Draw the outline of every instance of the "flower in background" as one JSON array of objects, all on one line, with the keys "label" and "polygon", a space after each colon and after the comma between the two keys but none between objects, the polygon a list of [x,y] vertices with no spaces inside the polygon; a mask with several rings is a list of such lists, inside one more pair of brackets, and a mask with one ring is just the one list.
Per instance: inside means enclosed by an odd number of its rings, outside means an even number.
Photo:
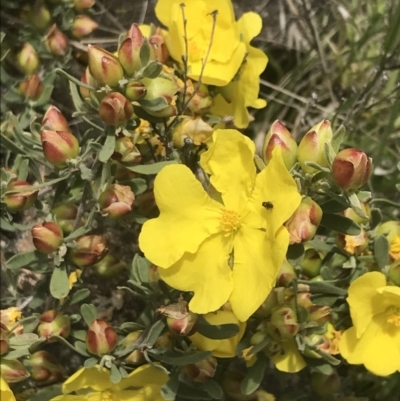
[{"label": "flower in background", "polygon": [[[127,401],[131,400],[150,401],[165,401],[161,395],[160,390],[168,379],[168,375],[162,371],[148,364],[145,364],[136,369],[123,379],[117,384],[112,383],[110,379],[110,372],[106,369],[98,366],[88,369],[82,368],[65,381],[62,387],[63,395],[55,397],[50,401],[79,401],[114,400]],[[78,395],[71,395],[75,392]]]},{"label": "flower in background", "polygon": [[10,330],[15,324],[17,322],[21,319],[22,315],[22,312],[16,307],[8,307],[10,308],[0,310],[0,322],[3,324]]},{"label": "flower in background", "polygon": [[1,401],[16,401],[16,399],[12,391],[6,381],[0,376],[0,397]]},{"label": "flower in background", "polygon": [[299,205],[301,199],[295,182],[285,167],[281,154],[280,148],[276,148],[268,166],[257,176],[254,162],[255,144],[236,130],[216,130],[213,134],[213,144],[201,157],[201,166],[210,176],[211,185],[219,192],[217,200],[212,199],[192,173],[185,165],[167,165],[156,177],[154,188],[155,198],[160,211],[160,217],[145,222],[139,240],[140,247],[150,261],[158,266],[161,278],[174,288],[184,291],[193,291],[194,295],[189,305],[191,312],[203,314],[217,310],[228,301],[238,320],[244,322],[263,302],[275,284],[276,276],[285,256],[289,241],[289,234],[283,224]]},{"label": "flower in background", "polygon": [[347,301],[349,305],[353,326],[343,333],[339,346],[341,355],[351,364],[362,364],[370,371],[376,375],[387,376],[400,370],[400,288],[395,286],[388,286],[385,275],[380,272],[368,272],[354,281],[349,288]]}]

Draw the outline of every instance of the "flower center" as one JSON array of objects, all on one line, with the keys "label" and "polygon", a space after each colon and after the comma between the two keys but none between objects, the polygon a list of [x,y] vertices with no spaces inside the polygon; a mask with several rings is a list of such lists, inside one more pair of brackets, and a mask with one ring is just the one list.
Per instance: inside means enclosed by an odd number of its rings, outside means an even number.
[{"label": "flower center", "polygon": [[400,259],[400,235],[396,235],[396,236],[392,241],[390,245],[390,248],[389,253],[391,257],[395,260],[396,260]]},{"label": "flower center", "polygon": [[225,236],[229,236],[237,231],[241,224],[240,218],[237,212],[230,210],[222,208],[221,210],[222,216],[220,221],[221,221],[222,230],[225,232]]},{"label": "flower center", "polygon": [[108,391],[106,391],[101,393],[101,401],[121,401],[120,397],[117,396]]},{"label": "flower center", "polygon": [[393,306],[392,306],[388,308],[386,312],[387,320],[388,323],[395,325],[395,326],[400,328],[400,308]]}]

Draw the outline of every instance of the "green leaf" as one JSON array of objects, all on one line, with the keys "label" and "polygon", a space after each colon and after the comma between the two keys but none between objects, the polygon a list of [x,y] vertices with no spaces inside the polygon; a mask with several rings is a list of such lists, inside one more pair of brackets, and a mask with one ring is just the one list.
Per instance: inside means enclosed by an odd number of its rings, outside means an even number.
[{"label": "green leaf", "polygon": [[147,99],[142,99],[139,101],[140,105],[148,110],[155,112],[160,111],[169,106],[167,99],[165,97],[161,96],[154,99],[149,100]]},{"label": "green leaf", "polygon": [[110,379],[112,383],[117,384],[122,380],[122,376],[118,368],[115,364],[112,364],[111,366],[110,375]]},{"label": "green leaf", "polygon": [[165,327],[165,323],[163,320],[159,320],[151,326],[147,333],[144,343],[145,343],[147,347],[152,347],[155,343],[159,337]]},{"label": "green leaf", "polygon": [[113,127],[108,127],[106,131],[107,131],[107,136],[104,144],[99,154],[99,160],[104,163],[111,157],[114,152],[115,148],[115,128]]},{"label": "green leaf", "polygon": [[360,226],[350,219],[346,217],[339,214],[324,214],[320,224],[332,230],[336,231],[340,233],[354,236],[360,234],[361,230]]},{"label": "green leaf", "polygon": [[222,389],[218,383],[213,380],[209,380],[201,384],[203,385],[200,387],[207,392],[212,398],[214,400],[218,400],[222,398],[224,394]]},{"label": "green leaf", "polygon": [[92,180],[93,176],[93,171],[87,167],[87,166],[82,163],[80,163],[79,166],[79,168],[81,172],[81,176],[82,180]]},{"label": "green leaf", "polygon": [[43,92],[40,96],[38,100],[36,102],[36,106],[43,106],[49,103],[54,87],[53,85],[46,85]]},{"label": "green leaf", "polygon": [[343,140],[346,133],[346,130],[344,126],[342,124],[335,132],[333,135],[331,143],[332,147],[335,152],[338,152],[340,148],[340,146]]},{"label": "green leaf", "polygon": [[139,55],[142,67],[143,66],[147,66],[147,63],[148,65],[150,59],[151,51],[150,45],[148,40],[145,36],[144,38],[140,49]]},{"label": "green leaf", "polygon": [[250,394],[258,389],[263,379],[265,370],[267,366],[267,361],[263,354],[259,354],[255,363],[249,368],[247,373],[242,382],[240,388],[242,393],[247,395]]},{"label": "green leaf", "polygon": [[[24,328],[24,332],[27,333],[33,332],[39,323],[39,320],[37,316],[29,316],[25,318],[24,318],[19,321],[18,320],[18,325],[22,324]],[[31,307],[31,304],[28,305]]]},{"label": "green leaf", "polygon": [[6,267],[11,270],[15,271],[23,267],[25,267],[36,261],[40,258],[41,255],[36,251],[28,251],[30,252],[19,253],[11,257],[6,263]]},{"label": "green leaf", "polygon": [[142,257],[137,254],[135,254],[135,255],[132,262],[132,274],[135,278],[138,283],[145,283],[149,282],[149,271],[151,264],[151,262],[146,259],[147,258]]},{"label": "green leaf", "polygon": [[79,93],[77,85],[71,81],[69,83],[70,92],[73,102],[75,109],[75,110],[80,111],[83,109],[83,102]]},{"label": "green leaf", "polygon": [[162,71],[162,64],[157,61],[152,61],[143,69],[142,74],[142,76],[146,78],[150,78],[153,79],[158,77]]},{"label": "green leaf", "polygon": [[331,214],[340,212],[347,209],[348,207],[348,205],[343,205],[343,203],[341,203],[334,199],[331,199],[326,202],[322,204],[320,204],[321,210],[322,208],[323,213],[327,213]]},{"label": "green leaf", "polygon": [[205,351],[188,354],[183,354],[168,350],[168,351],[163,354],[156,354],[150,351],[147,352],[155,358],[164,363],[169,364],[175,366],[182,366],[193,363],[196,363],[212,355],[212,351]]},{"label": "green leaf", "polygon": [[380,235],[374,239],[374,256],[377,263],[380,269],[382,269],[386,267],[389,263],[389,243],[387,239],[384,235]]},{"label": "green leaf", "polygon": [[262,341],[254,345],[248,353],[249,356],[257,353],[263,349],[271,340],[272,339],[268,336],[266,336]]},{"label": "green leaf", "polygon": [[97,319],[98,316],[97,311],[94,305],[90,304],[83,304],[80,309],[81,314],[87,325],[90,326],[90,325],[93,321]]},{"label": "green leaf", "polygon": [[135,178],[131,180],[120,181],[121,185],[126,185],[130,186],[135,195],[139,195],[145,192],[147,188],[147,183],[145,179],[141,178]]},{"label": "green leaf", "polygon": [[1,229],[7,231],[11,232],[20,231],[26,231],[31,229],[36,223],[26,224],[27,225],[23,224],[16,223],[12,221],[9,221],[1,217],[0,221],[0,225]]},{"label": "green leaf", "polygon": [[289,245],[287,252],[286,257],[289,262],[290,263],[294,265],[303,257],[304,253],[304,245],[300,243],[301,244],[295,244]]},{"label": "green leaf", "polygon": [[57,396],[62,395],[62,393],[61,384],[54,384],[56,385],[47,386],[39,389],[37,393],[29,398],[29,401],[49,401]]},{"label": "green leaf", "polygon": [[87,84],[86,84],[74,77],[69,74],[65,71],[60,68],[56,68],[55,71],[57,73],[66,77],[69,81],[74,83],[78,86],[80,86],[91,90],[94,91],[97,89],[92,86]]},{"label": "green leaf", "polygon": [[13,348],[18,347],[28,347],[38,340],[39,338],[40,337],[36,334],[32,333],[24,333],[22,334],[10,337],[8,341],[10,346]]},{"label": "green leaf", "polygon": [[355,192],[348,194],[348,197],[351,207],[356,214],[360,217],[364,219],[368,219],[369,218],[362,209],[360,201],[356,193]]},{"label": "green leaf", "polygon": [[174,401],[178,392],[179,385],[180,383],[178,374],[173,376],[171,376],[169,380],[162,386],[161,390],[161,394],[164,399],[168,401]]},{"label": "green leaf", "polygon": [[230,338],[234,336],[238,333],[240,328],[237,324],[231,324],[213,325],[209,324],[201,315],[198,322],[197,331],[204,336],[211,339],[225,339]]},{"label": "green leaf", "polygon": [[88,352],[87,351],[85,342],[81,341],[77,341],[73,344],[80,354],[88,357],[90,356]]},{"label": "green leaf", "polygon": [[347,290],[335,286],[326,282],[319,281],[313,282],[306,280],[298,280],[298,283],[300,283],[308,285],[312,294],[327,294],[343,296],[347,295]]},{"label": "green leaf", "polygon": [[163,168],[168,165],[174,164],[178,163],[176,161],[172,160],[168,161],[166,161],[150,164],[145,165],[129,166],[124,166],[128,169],[134,172],[145,175],[153,175],[158,173]]},{"label": "green leaf", "polygon": [[87,298],[90,294],[90,290],[86,288],[84,288],[77,290],[72,296],[70,301],[70,305],[72,305],[78,303]]},{"label": "green leaf", "polygon": [[68,276],[65,266],[61,265],[60,267],[55,267],[50,281],[50,292],[53,297],[57,299],[61,299],[66,297],[70,290]]},{"label": "green leaf", "polygon": [[381,210],[377,208],[372,208],[374,209],[371,209],[370,228],[371,230],[375,229],[382,220],[383,217],[382,214]]},{"label": "green leaf", "polygon": [[68,242],[89,232],[90,230],[91,232],[91,227],[87,227],[83,226],[74,231],[68,236],[63,240],[66,242]]},{"label": "green leaf", "polygon": [[90,358],[85,360],[84,365],[85,368],[88,369],[92,368],[98,363],[98,359],[93,357]]}]

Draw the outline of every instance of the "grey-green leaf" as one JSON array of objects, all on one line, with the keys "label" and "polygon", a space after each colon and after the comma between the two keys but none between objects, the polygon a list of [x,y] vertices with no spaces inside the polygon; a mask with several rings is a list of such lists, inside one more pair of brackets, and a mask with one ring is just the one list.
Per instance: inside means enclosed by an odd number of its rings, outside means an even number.
[{"label": "grey-green leaf", "polygon": [[360,226],[350,219],[344,216],[337,214],[324,214],[321,221],[321,225],[338,232],[343,234],[352,235],[354,236],[360,234],[361,230]]},{"label": "grey-green leaf", "polygon": [[384,235],[380,235],[374,239],[374,253],[375,259],[380,269],[382,269],[389,264],[389,244],[387,239]]},{"label": "grey-green leaf", "polygon": [[55,267],[51,278],[50,285],[50,292],[53,297],[57,299],[61,299],[66,297],[70,290],[68,277],[67,272],[65,266],[61,266],[59,267]]}]

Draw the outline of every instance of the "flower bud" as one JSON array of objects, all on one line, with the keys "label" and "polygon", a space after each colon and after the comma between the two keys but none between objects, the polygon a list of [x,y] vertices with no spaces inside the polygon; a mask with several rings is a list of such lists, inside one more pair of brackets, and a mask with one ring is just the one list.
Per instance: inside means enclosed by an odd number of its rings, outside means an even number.
[{"label": "flower bud", "polygon": [[[146,361],[143,353],[141,350],[137,349],[133,351],[126,357],[125,356],[124,362],[131,365],[137,365],[141,364]],[[128,348],[136,342],[140,336],[142,334],[143,330],[138,330],[127,335],[123,341],[122,340],[122,345],[124,348]]]},{"label": "flower bud", "polygon": [[269,316],[274,309],[278,306],[283,304],[286,300],[286,289],[283,287],[276,287],[271,291],[267,298],[259,308],[256,312],[256,316],[265,317]]},{"label": "flower bud", "polygon": [[73,2],[75,10],[79,12],[80,11],[86,10],[90,8],[95,4],[95,0],[73,0]]},{"label": "flower bud", "polygon": [[276,340],[289,339],[294,337],[297,333],[299,329],[299,324],[297,323],[297,319],[295,311],[291,308],[287,306],[282,306],[277,309],[272,313],[270,322],[268,322],[268,329],[270,333]]},{"label": "flower bud", "polygon": [[[78,210],[77,206],[71,203],[65,203],[67,204],[62,204],[52,209],[52,212],[58,224],[61,228],[64,234],[67,235],[71,233],[74,225]],[[83,224],[82,220],[79,226]]]},{"label": "flower bud", "polygon": [[53,24],[47,32],[46,35],[46,44],[51,54],[55,56],[64,56],[68,48],[69,41],[67,36],[62,33],[58,28],[56,24]]},{"label": "flower bud", "polygon": [[36,1],[33,7],[28,9],[27,15],[28,19],[28,22],[38,29],[40,31],[44,31],[48,27],[51,22],[52,18],[51,14],[49,10],[43,1]]},{"label": "flower bud", "polygon": [[89,70],[92,77],[101,85],[107,85],[111,87],[115,87],[118,86],[119,82],[124,76],[124,72],[122,67],[120,63],[116,57],[110,53],[103,49],[97,46],[89,45],[88,49],[89,65]]},{"label": "flower bud", "polygon": [[35,73],[39,68],[40,63],[38,55],[36,51],[30,43],[25,43],[22,49],[17,56],[17,61],[18,65],[23,72],[27,75],[31,75]]},{"label": "flower bud", "polygon": [[142,98],[146,95],[147,90],[143,83],[142,82],[133,80],[128,82],[125,88],[125,94],[128,99],[132,101],[136,101],[141,99]]},{"label": "flower bud", "polygon": [[[22,211],[27,209],[31,207],[36,200],[38,194],[38,190],[34,190],[28,191],[18,193],[10,194],[5,193],[3,200],[9,210],[13,212]],[[25,187],[29,187],[32,185],[25,181],[14,181],[9,185],[8,190],[11,191],[22,189]]]},{"label": "flower bud", "polygon": [[389,254],[391,261],[395,261],[400,259],[400,221],[388,221],[381,224],[377,227],[376,232],[377,235],[385,235],[389,243]]},{"label": "flower bud", "polygon": [[67,161],[76,158],[79,154],[79,143],[76,137],[69,132],[48,130],[41,130],[41,139],[44,155],[47,160],[57,168],[63,168],[67,166]]},{"label": "flower bud", "polygon": [[318,170],[305,164],[306,161],[314,162],[323,167],[328,167],[329,165],[325,155],[325,143],[330,144],[333,136],[333,132],[331,127],[331,123],[327,120],[323,120],[308,131],[302,139],[298,147],[298,160],[304,172],[313,174],[318,171]]},{"label": "flower bud", "polygon": [[117,184],[113,184],[108,187],[99,197],[99,203],[102,208],[102,214],[108,216],[112,218],[118,218],[130,212],[132,209],[135,197],[134,194],[129,186],[124,186]]},{"label": "flower bud", "polygon": [[153,79],[145,78],[141,79],[141,82],[146,86],[147,90],[146,94],[144,99],[148,100],[152,100],[160,97],[164,97],[170,104],[179,89],[179,87],[176,82],[170,79],[159,76],[159,77]]},{"label": "flower bud", "polygon": [[184,316],[180,317],[167,317],[167,325],[171,332],[175,334],[184,336],[193,335],[196,331],[198,319],[198,315],[190,311]]},{"label": "flower bud", "polygon": [[65,377],[66,373],[65,369],[59,364],[57,360],[53,355],[46,351],[42,350],[43,351],[38,351],[32,354],[30,358],[30,361],[32,365],[32,373],[31,375],[32,379],[39,383],[41,385],[49,385],[61,381]]},{"label": "flower bud", "polygon": [[318,204],[309,197],[307,197],[302,199],[300,205],[291,217],[285,224],[290,234],[290,244],[304,242],[312,239],[314,236],[322,218],[323,211]]},{"label": "flower bud", "polygon": [[367,182],[372,172],[372,159],[367,156],[363,151],[353,148],[348,148],[339,152],[335,157],[332,164],[332,172],[334,180],[339,187],[345,190],[354,190],[359,188]]},{"label": "flower bud", "polygon": [[165,43],[164,38],[162,34],[162,29],[158,26],[151,37],[149,37],[149,43],[152,48],[154,52],[155,59],[163,64],[167,62],[169,55],[168,49]]},{"label": "flower bud", "polygon": [[54,131],[60,131],[69,132],[70,130],[68,123],[66,119],[59,109],[56,106],[52,105],[47,109],[42,121],[42,126],[46,126],[50,129]]},{"label": "flower bud", "polygon": [[125,71],[128,76],[131,76],[142,67],[140,59],[140,49],[142,45],[143,41],[143,36],[137,24],[132,24],[132,25],[127,33],[125,40],[121,44],[118,50],[118,58]]},{"label": "flower bud", "polygon": [[44,336],[46,339],[50,339],[53,335],[57,335],[66,338],[69,336],[71,327],[70,324],[70,318],[62,313],[56,310],[49,310],[44,312],[39,319],[39,324],[37,328],[37,332],[40,337]]},{"label": "flower bud", "polygon": [[358,235],[345,235],[338,232],[336,239],[336,243],[339,248],[351,254],[358,255],[362,254],[364,250],[366,250],[368,246],[368,232],[362,228],[361,231]]},{"label": "flower bud", "polygon": [[175,105],[171,104],[164,108],[156,111],[153,110],[142,106],[146,113],[152,116],[160,118],[169,118],[174,116],[177,115],[177,109]]},{"label": "flower bud", "polygon": [[31,75],[19,84],[19,92],[24,96],[31,100],[35,100],[39,99],[39,98],[43,92],[43,85],[41,80],[39,76],[37,75]]},{"label": "flower bud", "polygon": [[90,266],[99,262],[106,254],[108,250],[102,236],[96,235],[83,235],[76,240],[76,244],[77,248],[70,248],[68,254],[69,260],[79,267],[83,267]]},{"label": "flower bud", "polygon": [[304,255],[304,257],[300,264],[301,268],[303,274],[309,278],[315,277],[315,276],[319,275],[320,270],[322,266],[323,255],[319,252],[310,246],[306,245],[306,249]]},{"label": "flower bud", "polygon": [[39,252],[47,254],[51,253],[55,251],[62,245],[63,241],[63,233],[61,228],[58,224],[51,222],[44,222],[46,223],[36,225],[32,228],[31,232],[34,246]]},{"label": "flower bud", "polygon": [[361,209],[367,217],[368,218],[363,218],[356,214],[352,208],[348,208],[342,212],[343,215],[348,218],[352,220],[358,224],[368,224],[371,215],[371,211],[369,206],[366,202],[360,201],[360,207]]},{"label": "flower bud", "polygon": [[126,164],[138,164],[141,160],[141,154],[132,141],[132,139],[123,135],[116,139],[114,152],[112,156],[113,159]]},{"label": "flower bud", "polygon": [[181,148],[186,144],[185,139],[190,138],[194,145],[198,146],[206,142],[211,139],[214,129],[199,116],[194,118],[184,116],[181,121],[175,128],[173,132],[173,142],[176,147]]},{"label": "flower bud", "polygon": [[213,378],[216,372],[217,364],[217,360],[212,356],[210,356],[196,363],[189,364],[184,367],[184,371],[187,377],[188,377],[195,382],[204,383],[209,380]]},{"label": "flower bud", "polygon": [[[81,82],[82,82],[95,88],[101,87],[100,86],[100,84],[94,79],[90,73],[89,68],[90,67],[87,67],[82,77],[81,78]],[[79,91],[82,97],[82,98],[87,99],[85,98],[90,98],[90,89],[80,86],[79,87]],[[103,93],[104,92],[100,93],[103,94]]]},{"label": "flower bud", "polygon": [[87,350],[91,353],[96,355],[101,356],[109,354],[113,351],[117,344],[118,340],[118,336],[115,330],[104,321],[97,319],[91,323],[87,332],[86,339],[86,344]]},{"label": "flower bud", "polygon": [[2,358],[0,362],[0,372],[1,376],[8,384],[21,382],[30,376],[24,365],[18,360],[9,360]]},{"label": "flower bud", "polygon": [[101,102],[99,110],[99,115],[102,120],[107,124],[115,127],[126,124],[128,120],[132,117],[133,113],[133,107],[131,103],[123,95],[118,92],[113,92],[104,97],[104,98]]},{"label": "flower bud", "polygon": [[334,394],[340,390],[340,379],[339,375],[335,372],[329,375],[325,375],[319,372],[313,372],[311,376],[311,386],[314,391],[317,395],[322,397]]},{"label": "flower bud", "polygon": [[209,109],[212,106],[213,102],[212,98],[209,93],[207,86],[203,84],[201,84],[199,89],[193,96],[187,92],[186,96],[185,101],[189,101],[188,104],[188,109],[196,114],[205,114]]},{"label": "flower bud", "polygon": [[275,147],[281,147],[282,151],[282,157],[286,167],[289,170],[296,163],[297,157],[297,144],[292,135],[286,127],[277,119],[272,125],[265,138],[263,147],[262,156],[264,163],[268,164],[272,157],[272,152]]},{"label": "flower bud", "polygon": [[285,259],[282,264],[277,277],[277,282],[278,286],[287,286],[290,282],[291,284],[292,280],[297,278],[297,275],[293,266]]},{"label": "flower bud", "polygon": [[307,320],[309,322],[315,322],[319,325],[321,325],[328,321],[330,317],[332,310],[329,306],[317,305],[313,305],[307,308],[309,313]]},{"label": "flower bud", "polygon": [[0,355],[2,355],[8,352],[9,348],[10,348],[8,340],[10,335],[11,334],[6,325],[0,322]]},{"label": "flower bud", "polygon": [[108,277],[112,277],[118,275],[122,271],[126,269],[127,267],[126,263],[125,263],[108,252],[105,257],[101,261],[91,267],[99,276]]},{"label": "flower bud", "polygon": [[400,286],[400,260],[397,260],[389,266],[388,274],[388,278],[390,282],[397,286]]},{"label": "flower bud", "polygon": [[86,15],[78,15],[74,20],[72,23],[71,30],[72,35],[76,38],[79,39],[89,35],[95,30],[98,28],[98,24],[96,22]]}]

